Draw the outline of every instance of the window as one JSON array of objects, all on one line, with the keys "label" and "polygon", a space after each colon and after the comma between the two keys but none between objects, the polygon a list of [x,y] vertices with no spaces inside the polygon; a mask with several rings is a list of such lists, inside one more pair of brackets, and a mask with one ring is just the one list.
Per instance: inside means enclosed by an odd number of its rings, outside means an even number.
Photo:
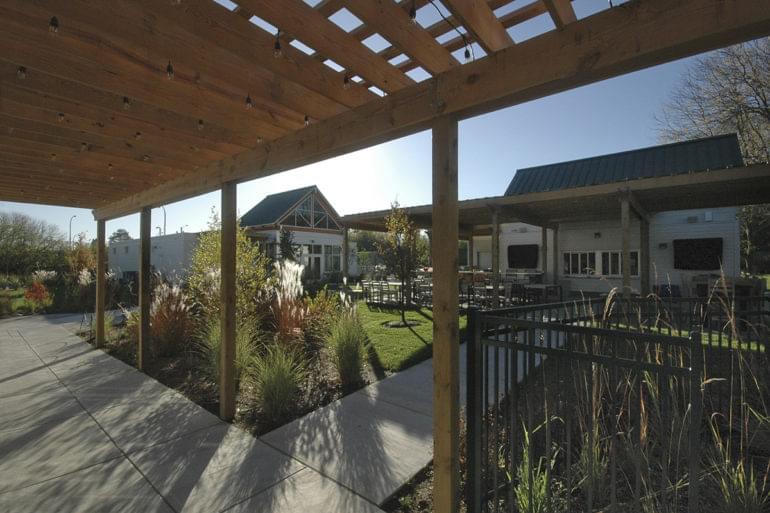
[{"label": "window", "polygon": [[315,196],[311,194],[302,201],[293,212],[283,219],[287,223],[299,227],[307,227],[337,230],[341,228],[332,216]]},{"label": "window", "polygon": [[681,239],[673,241],[674,253],[674,268],[684,270],[716,270],[721,269],[723,248],[723,238],[704,238],[702,239]]},{"label": "window", "polygon": [[[563,253],[563,274],[566,276],[588,276],[599,275],[609,277],[618,277],[622,276],[622,251],[592,251],[590,252],[567,252]],[[631,276],[639,276],[639,250],[630,251],[630,270]]]},{"label": "window", "polygon": [[533,269],[538,267],[539,247],[537,244],[527,244],[525,245],[509,245],[507,249],[508,253],[508,267],[514,269]]},{"label": "window", "polygon": [[341,272],[341,255],[342,251],[340,246],[335,246],[328,245],[324,246],[325,270],[326,273],[333,272]]},{"label": "window", "polygon": [[127,254],[129,253],[129,248],[128,246],[124,246],[124,253]]},{"label": "window", "polygon": [[596,252],[565,252],[563,255],[563,275],[584,276],[594,275],[596,266]]},{"label": "window", "polygon": [[[601,268],[597,270],[601,275],[609,277],[618,277],[622,276],[622,251],[601,251]],[[639,252],[635,250],[630,252],[630,274],[635,277],[639,275]]]}]

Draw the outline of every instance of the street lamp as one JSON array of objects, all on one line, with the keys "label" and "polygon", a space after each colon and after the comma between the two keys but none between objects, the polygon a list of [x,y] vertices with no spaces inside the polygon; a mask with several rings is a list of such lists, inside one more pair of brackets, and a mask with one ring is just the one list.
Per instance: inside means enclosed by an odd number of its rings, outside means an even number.
[{"label": "street lamp", "polygon": [[69,240],[70,248],[71,250],[73,246],[72,239],[72,223],[73,219],[77,217],[77,215],[72,215],[69,221]]},{"label": "street lamp", "polygon": [[166,235],[166,211],[164,206],[161,206],[161,208],[163,212],[163,235]]}]

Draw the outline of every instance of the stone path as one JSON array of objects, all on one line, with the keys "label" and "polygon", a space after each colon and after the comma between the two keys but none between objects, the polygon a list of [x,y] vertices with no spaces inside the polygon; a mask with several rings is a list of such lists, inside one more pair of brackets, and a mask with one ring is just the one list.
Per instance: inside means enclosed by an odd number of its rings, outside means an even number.
[{"label": "stone path", "polygon": [[431,364],[430,360],[348,396],[257,439],[225,423],[172,390],[123,363],[91,347],[73,334],[78,318],[70,316],[34,316],[0,321],[0,511],[12,513],[57,511],[228,512],[264,511],[377,513],[381,504],[432,460]]}]

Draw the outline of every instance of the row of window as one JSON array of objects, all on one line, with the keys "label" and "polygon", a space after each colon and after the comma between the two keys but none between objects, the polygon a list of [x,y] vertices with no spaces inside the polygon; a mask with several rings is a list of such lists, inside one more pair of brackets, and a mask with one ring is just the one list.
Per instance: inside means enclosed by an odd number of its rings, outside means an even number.
[{"label": "row of window", "polygon": [[[592,251],[588,252],[563,252],[563,275],[568,276],[593,276],[597,275],[609,277],[618,277],[622,276],[622,251]],[[630,252],[630,270],[631,276],[639,276],[639,252],[635,250]]]}]

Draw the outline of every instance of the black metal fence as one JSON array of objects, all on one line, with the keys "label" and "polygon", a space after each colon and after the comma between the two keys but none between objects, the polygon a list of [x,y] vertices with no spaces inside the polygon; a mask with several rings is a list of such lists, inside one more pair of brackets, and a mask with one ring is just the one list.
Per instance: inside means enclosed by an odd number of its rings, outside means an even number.
[{"label": "black metal fence", "polygon": [[709,298],[634,298],[624,301],[617,296],[570,302],[531,305],[469,313],[467,377],[466,498],[469,512],[494,511],[592,511],[618,506],[620,510],[701,511],[696,500],[703,433],[701,420],[716,414],[727,419],[753,400],[735,392],[751,380],[760,397],[765,397],[770,381],[770,300],[766,297],[730,297],[716,294]]},{"label": "black metal fence", "polygon": [[698,481],[698,446],[700,438],[701,392],[703,368],[700,333],[694,330],[688,338],[656,333],[611,329],[596,326],[597,314],[605,311],[602,300],[469,313],[467,364],[466,502],[470,513],[505,511],[509,512],[594,511],[600,508],[619,506],[623,510],[639,509],[652,501],[689,505],[689,512],[695,510]]}]

